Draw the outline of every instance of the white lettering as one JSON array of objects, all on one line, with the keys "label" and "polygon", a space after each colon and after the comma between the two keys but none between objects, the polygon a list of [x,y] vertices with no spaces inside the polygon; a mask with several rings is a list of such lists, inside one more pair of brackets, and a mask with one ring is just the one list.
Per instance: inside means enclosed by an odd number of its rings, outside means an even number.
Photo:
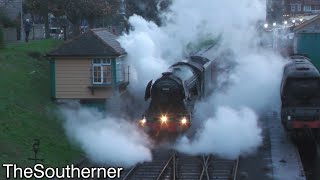
[{"label": "white lettering", "polygon": [[29,167],[27,168],[25,168],[24,171],[24,177],[27,179],[31,179],[33,176],[33,170]]},{"label": "white lettering", "polygon": [[[67,176],[66,174],[67,177],[64,177],[70,179],[71,178],[70,173],[70,168],[68,164],[67,167],[65,169],[67,173],[66,172]],[[73,166],[73,165],[72,164],[72,166]]]},{"label": "white lettering", "polygon": [[[117,172],[115,168],[109,168],[108,171],[108,177],[113,179],[114,178],[116,177],[116,172]],[[113,174],[113,175],[112,176],[112,174]]]},{"label": "white lettering", "polygon": [[6,167],[6,178],[9,179],[10,177],[10,167],[14,166],[12,165],[14,164],[4,164],[1,166]]},{"label": "white lettering", "polygon": [[55,177],[58,179],[70,179],[77,178],[83,179],[96,178],[100,179],[102,177],[103,179],[107,178],[112,179],[121,177],[121,172],[124,168],[99,168],[93,167],[89,168],[85,167],[80,169],[80,168],[73,165],[60,168],[45,167],[41,164],[37,164],[32,168],[28,167],[24,168],[19,167],[15,164],[4,164],[2,165],[6,170],[6,179],[30,179],[34,177],[36,179],[51,179]]},{"label": "white lettering", "polygon": [[[48,178],[49,179],[54,177],[55,175],[55,170],[52,168],[47,168],[45,171],[46,178]],[[51,175],[50,176],[49,171],[51,171]]]},{"label": "white lettering", "polygon": [[121,174],[121,171],[124,169],[122,168],[117,168],[118,172],[117,170],[117,178],[120,178]]},{"label": "white lettering", "polygon": [[61,174],[59,174],[59,170],[60,169],[56,168],[56,177],[59,179],[64,179],[65,177],[65,169],[63,168],[61,172]]},{"label": "white lettering", "polygon": [[81,177],[80,173],[80,169],[77,167],[73,167],[75,166],[71,165],[71,178],[74,178],[75,176],[74,170],[75,171],[77,171],[77,175],[76,178],[80,178]]},{"label": "white lettering", "polygon": [[[91,177],[93,180],[95,173],[96,170],[97,172],[97,168],[92,168]],[[97,176],[99,176],[98,174]]]},{"label": "white lettering", "polygon": [[19,171],[19,176],[20,174],[19,178],[24,178],[23,177],[23,172],[22,168],[17,167],[15,163],[14,165],[14,179],[17,179],[18,178],[17,175],[17,171]]},{"label": "white lettering", "polygon": [[[44,176],[44,171],[43,173],[44,166],[41,164],[36,164],[34,167],[34,172],[35,170],[34,177],[37,179],[42,179]],[[38,175],[39,172],[41,175]]]},{"label": "white lettering", "polygon": [[90,177],[90,169],[88,168],[83,168],[81,171],[82,178],[85,178],[86,179]]},{"label": "white lettering", "polygon": [[97,174],[97,178],[100,178],[101,172],[100,172],[102,169],[103,173],[102,177],[107,177],[107,173],[105,168],[98,168],[97,171],[98,171]]}]

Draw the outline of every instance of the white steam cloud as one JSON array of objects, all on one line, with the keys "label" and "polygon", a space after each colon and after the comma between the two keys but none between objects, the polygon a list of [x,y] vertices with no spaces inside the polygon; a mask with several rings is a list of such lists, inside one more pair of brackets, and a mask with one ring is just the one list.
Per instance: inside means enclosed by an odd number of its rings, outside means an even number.
[{"label": "white steam cloud", "polygon": [[179,143],[178,150],[183,152],[193,154],[216,154],[228,158],[236,158],[240,154],[249,153],[255,149],[261,142],[261,136],[253,136],[258,135],[262,132],[257,126],[257,118],[254,112],[247,108],[243,108],[237,111],[228,107],[222,107],[224,106],[218,108],[215,116],[208,119],[204,123],[204,129],[197,134],[194,141],[191,141],[187,138],[183,136]]},{"label": "white steam cloud", "polygon": [[[144,90],[149,80],[154,80],[171,65],[190,53],[190,47],[200,44],[205,40],[213,40],[220,36],[221,49],[230,49],[234,54],[233,61],[237,64],[229,73],[223,72],[218,78],[220,84],[227,80],[227,85],[202,102],[198,102],[195,107],[195,119],[192,123],[201,124],[193,140],[183,136],[174,147],[180,151],[192,154],[215,154],[230,158],[234,158],[240,154],[253,152],[261,144],[261,129],[258,125],[259,114],[270,107],[277,105],[279,87],[283,62],[279,56],[270,51],[261,49],[256,46],[259,39],[256,31],[257,21],[265,19],[265,1],[259,0],[241,0],[237,1],[231,0],[173,0],[168,12],[161,14],[163,18],[163,26],[159,27],[154,23],[146,21],[142,17],[135,15],[129,18],[129,22],[134,28],[130,33],[119,37],[120,44],[128,53],[127,59],[130,66],[131,73],[129,91],[138,99],[143,100]],[[99,163],[110,163],[128,166],[138,163],[151,160],[150,144],[148,138],[133,125],[125,120],[107,117],[87,109],[79,110],[62,110],[66,120],[66,127],[68,135],[81,146],[92,160]],[[143,111],[140,106],[135,109]]]},{"label": "white steam cloud", "polygon": [[152,157],[150,149],[151,145],[146,135],[142,132],[136,126],[125,120],[111,117],[106,117],[100,112],[96,110],[82,107],[78,109],[71,109],[65,108],[61,110],[62,114],[66,120],[65,123],[65,127],[68,135],[74,143],[79,144],[81,148],[85,151],[87,155],[93,162],[101,164],[115,165],[127,167],[147,161],[151,161]]},{"label": "white steam cloud", "polygon": [[280,79],[284,62],[277,56],[269,52],[271,54],[261,54],[252,53],[237,61],[239,63],[232,73],[228,75],[229,83],[221,92],[216,92],[204,102],[197,103],[195,109],[195,119],[197,124],[201,124],[201,128],[197,132],[194,139],[190,140],[184,136],[177,141],[176,148],[180,151],[192,154],[216,154],[228,158],[235,158],[240,155],[247,154],[252,152],[262,143],[261,128],[258,124],[260,114],[264,113],[264,111],[278,109],[279,101],[279,93]]},{"label": "white steam cloud", "polygon": [[260,39],[256,30],[259,20],[265,20],[265,1],[257,0],[241,0],[236,2],[232,0],[219,1],[215,0],[174,0],[168,11],[162,14],[164,26],[159,27],[151,22],[147,22],[141,17],[134,15],[128,20],[134,28],[129,35],[125,35],[119,38],[121,45],[129,52],[128,61],[134,72],[134,77],[131,81],[130,91],[142,99],[146,85],[149,80],[159,77],[171,64],[187,55],[189,46],[199,44],[202,40],[215,39],[221,35],[221,49],[230,49],[234,54],[234,61],[237,65],[229,72],[224,72],[218,77],[220,85],[227,81],[227,85],[221,88],[203,102],[197,103],[195,107],[195,120],[191,123],[200,124],[200,128],[197,132],[194,139],[183,138],[179,140],[175,146],[178,150],[192,154],[216,154],[233,158],[243,153],[251,152],[261,144],[261,129],[258,125],[259,115],[270,108],[278,105],[278,94],[282,68],[284,64],[281,57],[270,50],[266,50],[258,47]]}]

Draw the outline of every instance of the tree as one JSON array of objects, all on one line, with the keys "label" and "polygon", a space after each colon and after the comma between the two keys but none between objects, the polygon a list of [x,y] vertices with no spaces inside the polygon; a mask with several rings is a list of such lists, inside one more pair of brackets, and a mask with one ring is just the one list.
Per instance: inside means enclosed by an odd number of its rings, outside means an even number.
[{"label": "tree", "polygon": [[25,0],[24,3],[24,11],[27,11],[25,12],[30,13],[32,18],[32,22],[35,22],[35,16],[41,17],[40,16],[41,12],[40,11],[41,2],[40,1],[42,0]]},{"label": "tree", "polygon": [[130,17],[132,14],[136,14],[141,16],[145,18],[146,20],[153,21],[157,24],[160,25],[161,23],[161,19],[159,16],[160,12],[166,10],[172,2],[172,0],[127,0],[127,13]]},{"label": "tree", "polygon": [[90,28],[94,27],[94,25],[95,19],[101,16],[111,14],[115,12],[115,8],[112,8],[116,1],[117,0],[50,0],[51,6],[53,6],[54,12],[55,10],[54,14],[62,14],[66,15],[67,19],[72,23],[73,27],[73,35],[75,36],[79,34],[80,34],[80,28],[79,28],[82,20],[85,19],[88,21],[89,25]]},{"label": "tree", "polygon": [[118,5],[118,2],[115,0],[108,0],[110,1],[102,0],[94,0],[86,1],[86,0],[82,2],[82,4],[83,10],[82,8],[83,13],[83,17],[88,21],[89,27],[89,28],[93,28],[94,27],[94,23],[97,18],[104,16],[113,15],[111,14],[116,14]]}]

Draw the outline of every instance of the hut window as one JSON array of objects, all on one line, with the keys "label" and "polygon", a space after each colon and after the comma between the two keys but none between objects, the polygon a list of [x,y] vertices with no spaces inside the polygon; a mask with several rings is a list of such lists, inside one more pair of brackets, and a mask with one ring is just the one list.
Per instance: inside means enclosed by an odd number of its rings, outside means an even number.
[{"label": "hut window", "polygon": [[118,61],[117,59],[116,68],[116,72],[117,82],[121,82],[124,81],[124,70],[123,65],[124,67],[123,60],[119,59]]},{"label": "hut window", "polygon": [[93,84],[110,84],[111,82],[111,59],[99,58],[101,59],[97,58],[92,60],[92,64],[93,80]]}]

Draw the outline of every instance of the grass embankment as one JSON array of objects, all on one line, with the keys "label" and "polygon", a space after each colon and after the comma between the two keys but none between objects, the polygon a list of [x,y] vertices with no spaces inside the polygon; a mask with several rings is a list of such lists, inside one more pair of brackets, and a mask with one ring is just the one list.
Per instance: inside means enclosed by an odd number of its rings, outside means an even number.
[{"label": "grass embankment", "polygon": [[57,167],[63,166],[75,160],[80,156],[80,152],[69,144],[62,127],[61,122],[54,112],[56,105],[50,101],[50,82],[49,61],[42,57],[47,51],[57,46],[61,42],[52,40],[43,40],[26,43],[7,45],[7,48],[0,50],[0,167],[0,179],[3,179],[5,170],[2,167],[2,163],[15,163],[21,166],[33,166],[34,162],[27,159],[33,157],[32,145],[35,138],[40,139],[40,143],[39,158],[44,158],[44,166]]}]

